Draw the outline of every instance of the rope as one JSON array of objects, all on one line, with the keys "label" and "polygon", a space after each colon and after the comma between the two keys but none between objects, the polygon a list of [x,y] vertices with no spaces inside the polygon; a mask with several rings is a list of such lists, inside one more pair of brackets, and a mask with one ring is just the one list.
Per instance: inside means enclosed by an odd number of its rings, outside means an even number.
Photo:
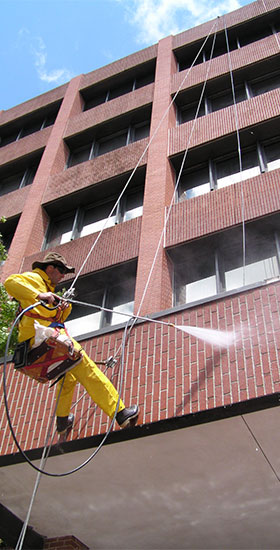
[{"label": "rope", "polygon": [[212,31],[217,25],[217,21],[215,21],[197,54],[182,81],[171,101],[162,116],[153,134],[150,138],[147,144],[136,165],[128,179],[125,185],[112,209],[92,245],[87,255],[75,277],[68,290],[65,292],[64,297],[70,296],[75,284],[93,251],[99,240],[108,223],[108,221],[118,206],[120,201],[133,177],[142,160],[147,152],[150,146],[158,132],[164,120],[168,114],[179,93],[186,81],[192,68],[204,47],[209,37],[212,33]]},{"label": "rope", "polygon": [[158,254],[165,234],[166,228],[171,212],[172,207],[175,202],[178,187],[185,163],[189,149],[194,130],[196,126],[198,115],[204,94],[210,71],[214,48],[216,39],[216,35],[217,31],[216,30],[213,39],[209,62],[207,69],[206,75],[203,86],[200,96],[192,126],[190,134],[188,138],[187,145],[184,153],[179,172],[175,185],[174,190],[169,207],[168,206],[167,214],[165,217],[164,225],[161,233],[157,248],[148,277],[143,293],[138,309],[137,315],[140,313],[148,288],[155,265]]},{"label": "rope", "polygon": [[19,451],[23,457],[33,469],[42,474],[52,477],[65,477],[80,470],[90,462],[97,454],[105,442],[112,429],[118,410],[122,391],[124,375],[124,359],[125,345],[127,337],[128,326],[130,322],[130,319],[127,321],[122,340],[122,351],[120,361],[121,365],[120,372],[120,385],[118,401],[117,403],[115,412],[107,431],[99,445],[91,455],[82,463],[78,466],[66,472],[60,473],[47,472],[40,467],[35,466],[24,451],[19,443],[13,428],[10,416],[7,395],[7,385],[6,381],[7,361],[8,353],[12,331],[19,320],[26,310],[28,311],[42,303],[38,302],[30,306],[24,310],[18,315],[13,324],[9,333],[7,340],[4,359],[3,378],[3,389],[5,409],[10,430],[15,443]]},{"label": "rope", "polygon": [[[224,23],[225,35],[227,47],[227,53],[231,84],[234,108],[235,125],[236,131],[237,145],[239,164],[239,171],[241,176],[242,171],[242,165],[241,148],[239,127],[239,123],[237,106],[235,92],[232,67],[228,36],[225,20],[224,16]],[[242,260],[243,272],[243,286],[245,286],[245,276],[246,254],[246,245],[245,222],[245,214],[244,191],[242,176],[241,177],[240,185],[241,191],[241,205],[242,227],[242,250],[243,256]]]},{"label": "rope", "polygon": [[41,459],[40,461],[39,470],[36,477],[35,483],[30,502],[26,518],[21,531],[15,550],[21,550],[23,545],[33,505],[37,492],[42,475],[43,470],[50,452],[54,437],[53,435],[50,445],[48,445],[48,441],[49,441],[54,420],[56,411],[63,385],[62,383],[54,412],[52,416],[50,426],[47,435]]}]

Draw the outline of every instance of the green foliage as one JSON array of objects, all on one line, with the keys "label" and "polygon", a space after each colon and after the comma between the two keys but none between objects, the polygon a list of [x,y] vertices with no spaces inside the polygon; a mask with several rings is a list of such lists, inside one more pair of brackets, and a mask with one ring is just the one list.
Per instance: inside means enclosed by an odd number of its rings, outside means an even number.
[{"label": "green foliage", "polygon": [[[18,307],[18,303],[14,300],[10,299],[3,285],[0,282],[0,357],[4,356],[5,352],[6,344],[10,328],[15,318]],[[14,349],[17,342],[17,327],[13,331],[10,341],[10,346],[9,352],[11,353]]]},{"label": "green foliage", "polygon": [[[3,285],[0,282],[0,357],[4,356],[5,352],[6,344],[10,328],[14,320],[18,306],[17,302],[9,298],[9,297]],[[2,236],[0,232],[0,262],[5,260],[7,256],[7,252],[1,238]],[[17,340],[17,328],[15,328],[11,337],[10,343],[10,347],[9,352],[12,352],[14,350]],[[2,217],[0,221],[4,223],[6,219]]]},{"label": "green foliage", "polygon": [[[0,232],[0,262],[4,261],[6,259],[7,255],[7,253],[4,245],[2,241],[2,235]],[[0,219],[0,223],[5,223],[6,219],[2,216]]]}]

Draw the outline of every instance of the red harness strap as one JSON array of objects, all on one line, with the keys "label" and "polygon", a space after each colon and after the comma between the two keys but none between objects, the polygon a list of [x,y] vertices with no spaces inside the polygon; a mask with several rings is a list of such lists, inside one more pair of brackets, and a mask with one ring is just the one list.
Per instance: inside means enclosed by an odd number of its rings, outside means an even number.
[{"label": "red harness strap", "polygon": [[[68,333],[64,326],[64,330],[68,338],[67,343],[59,341],[60,332],[58,328],[54,328],[55,333],[36,348],[32,348],[28,350],[25,364],[20,365],[19,367],[15,366],[19,370],[30,377],[35,379],[39,382],[45,383],[68,371],[75,365],[81,361],[82,357],[82,351],[74,349],[74,346]],[[29,311],[24,314],[36,320],[42,320],[54,323],[59,323],[62,314],[62,310],[59,306],[55,316],[49,318]]]},{"label": "red harness strap", "polygon": [[27,353],[25,364],[15,368],[18,370],[41,383],[45,383],[68,371],[82,360],[82,350],[76,350],[65,343],[57,340],[55,336],[51,336],[36,348],[31,348]]},{"label": "red harness strap", "polygon": [[[32,313],[32,311],[28,311],[23,314],[31,318],[41,320],[52,322],[59,322],[61,318],[62,313],[62,309],[58,306],[56,315],[52,317],[46,317],[36,313]],[[19,306],[19,313],[23,310],[21,306]]]}]

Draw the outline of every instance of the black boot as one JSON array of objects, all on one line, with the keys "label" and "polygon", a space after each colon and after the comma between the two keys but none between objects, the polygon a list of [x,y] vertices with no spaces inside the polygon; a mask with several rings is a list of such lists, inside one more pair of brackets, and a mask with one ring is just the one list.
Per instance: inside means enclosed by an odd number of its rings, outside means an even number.
[{"label": "black boot", "polygon": [[57,416],[57,432],[60,434],[64,434],[64,433],[72,428],[74,420],[74,416],[71,412],[68,416],[62,417]]},{"label": "black boot", "polygon": [[139,414],[139,408],[137,405],[133,405],[133,406],[126,408],[116,414],[116,419],[118,423],[121,428],[132,427],[136,425]]}]

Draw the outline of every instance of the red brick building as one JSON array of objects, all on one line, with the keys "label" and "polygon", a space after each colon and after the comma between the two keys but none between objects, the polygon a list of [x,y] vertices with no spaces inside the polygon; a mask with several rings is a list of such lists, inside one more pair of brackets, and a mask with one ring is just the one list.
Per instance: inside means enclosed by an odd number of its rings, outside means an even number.
[{"label": "red brick building", "polygon": [[[30,522],[47,540],[73,535],[91,548],[277,548],[280,532],[278,518],[280,465],[278,436],[280,375],[279,371],[280,243],[280,0],[258,0],[236,11],[186,31],[86,75],[81,75],[62,86],[0,114],[0,214],[8,219],[0,228],[10,254],[1,268],[2,281],[12,272],[25,271],[49,249],[62,253],[79,270],[89,256],[75,284],[76,299],[101,308],[74,307],[69,327],[95,361],[102,361],[119,351],[127,312],[153,319],[137,322],[128,340],[123,394],[126,404],[138,402],[141,409],[139,426],[127,432],[114,429],[105,448],[83,470],[62,478],[43,476]],[[36,385],[10,368],[8,374],[10,414],[20,445],[36,459],[42,449],[55,402],[55,389]],[[108,428],[108,421],[78,386],[74,406],[75,424],[62,456],[55,447],[46,467],[47,471],[65,473],[85,461]],[[0,470],[4,480],[1,503],[24,521],[34,482],[34,472],[20,457],[8,427],[2,403]],[[172,327],[169,323],[237,332],[240,339],[228,349],[219,349]],[[108,374],[118,386],[119,366]]]}]

